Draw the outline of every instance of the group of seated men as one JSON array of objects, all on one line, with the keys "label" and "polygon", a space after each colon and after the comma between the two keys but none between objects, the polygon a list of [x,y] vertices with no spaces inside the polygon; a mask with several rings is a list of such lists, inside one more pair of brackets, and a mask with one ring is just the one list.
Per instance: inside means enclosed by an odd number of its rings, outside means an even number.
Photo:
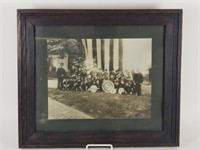
[{"label": "group of seated men", "polygon": [[113,83],[115,91],[111,93],[128,94],[137,94],[139,97],[141,94],[141,84],[143,81],[143,75],[140,73],[135,73],[127,71],[115,70],[110,70],[112,71],[97,69],[99,70],[88,70],[81,65],[72,67],[72,69],[67,74],[65,71],[62,67],[62,64],[61,66],[57,71],[58,83],[58,87],[56,87],[60,90],[77,91],[91,91],[92,86],[93,87],[97,88],[92,91],[95,92],[103,92],[105,91],[102,86],[105,80],[106,81],[110,81]]}]

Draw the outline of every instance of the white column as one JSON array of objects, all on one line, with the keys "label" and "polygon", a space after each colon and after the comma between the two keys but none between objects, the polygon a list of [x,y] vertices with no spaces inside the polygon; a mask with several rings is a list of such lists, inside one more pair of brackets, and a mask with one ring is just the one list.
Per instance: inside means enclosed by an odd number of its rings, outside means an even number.
[{"label": "white column", "polygon": [[86,44],[86,40],[84,39],[82,39],[82,41],[85,51],[85,57],[87,61],[88,59],[88,52]]},{"label": "white column", "polygon": [[101,68],[102,68],[101,63],[101,39],[97,39],[96,42],[97,56],[97,63],[98,69]]},{"label": "white column", "polygon": [[124,67],[123,60],[123,39],[119,39],[119,67],[122,71],[123,69],[123,65]]},{"label": "white column", "polygon": [[93,67],[93,54],[92,43],[92,39],[87,39],[88,55],[88,60],[87,60],[89,68],[92,69]]},{"label": "white column", "polygon": [[114,53],[113,56],[114,57],[113,62],[114,60],[113,65],[113,67],[116,71],[119,67],[119,39],[114,39],[114,44],[113,42],[114,46],[113,45],[114,49]]},{"label": "white column", "polygon": [[105,42],[104,45],[104,52],[105,50],[104,56],[104,60],[105,58],[104,62],[105,70],[106,68],[109,72],[109,66],[110,52],[110,39],[105,39],[104,42]]}]

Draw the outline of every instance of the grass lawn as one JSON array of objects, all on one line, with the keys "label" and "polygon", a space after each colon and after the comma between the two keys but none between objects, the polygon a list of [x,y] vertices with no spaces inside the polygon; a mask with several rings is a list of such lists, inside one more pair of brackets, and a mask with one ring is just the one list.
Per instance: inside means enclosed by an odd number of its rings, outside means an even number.
[{"label": "grass lawn", "polygon": [[94,117],[96,119],[120,119],[141,118],[150,118],[151,112],[151,97],[150,90],[151,86],[149,85],[142,85],[142,96],[131,95],[127,95],[111,94],[102,92],[94,93],[87,92],[83,91],[59,91],[55,89],[51,88],[49,88],[49,97],[62,103],[66,105],[81,111],[85,113],[90,116]]}]

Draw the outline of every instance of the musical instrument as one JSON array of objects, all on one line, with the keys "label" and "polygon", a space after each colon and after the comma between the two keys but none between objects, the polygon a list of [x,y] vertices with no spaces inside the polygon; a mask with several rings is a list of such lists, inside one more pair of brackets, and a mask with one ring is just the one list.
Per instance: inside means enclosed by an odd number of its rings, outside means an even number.
[{"label": "musical instrument", "polygon": [[92,92],[93,93],[97,92],[98,88],[99,89],[96,85],[92,85],[88,90],[88,92]]},{"label": "musical instrument", "polygon": [[114,93],[114,83],[113,82],[109,80],[105,80],[104,82],[103,80],[102,86],[102,90],[107,93]]},{"label": "musical instrument", "polygon": [[121,95],[124,94],[125,91],[124,88],[119,88],[118,93],[119,94]]}]

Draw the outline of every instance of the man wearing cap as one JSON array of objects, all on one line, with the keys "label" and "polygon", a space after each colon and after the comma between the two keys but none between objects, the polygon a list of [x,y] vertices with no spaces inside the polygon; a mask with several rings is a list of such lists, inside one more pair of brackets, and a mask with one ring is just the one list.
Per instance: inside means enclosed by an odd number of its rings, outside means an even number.
[{"label": "man wearing cap", "polygon": [[63,67],[63,63],[60,63],[60,67],[57,69],[57,73],[58,83],[57,89],[62,90],[63,88],[63,80],[65,77],[65,71]]},{"label": "man wearing cap", "polygon": [[135,82],[135,94],[136,92],[138,96],[140,96],[142,91],[141,90],[141,83],[143,83],[143,76],[139,71],[137,74],[136,72],[133,76],[133,78]]}]

